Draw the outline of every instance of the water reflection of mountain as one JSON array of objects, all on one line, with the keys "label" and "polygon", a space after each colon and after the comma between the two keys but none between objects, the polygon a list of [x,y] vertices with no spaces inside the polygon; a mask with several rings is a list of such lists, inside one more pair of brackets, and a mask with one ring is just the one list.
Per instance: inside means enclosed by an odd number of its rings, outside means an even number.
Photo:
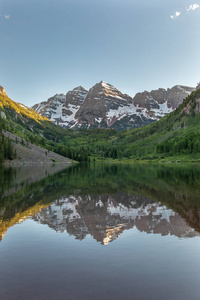
[{"label": "water reflection of mountain", "polygon": [[81,240],[88,234],[92,235],[99,242],[106,243],[117,238],[124,230],[135,227],[139,230],[149,233],[158,233],[164,235],[170,234],[180,237],[191,237],[196,235],[193,229],[200,233],[200,166],[187,166],[137,165],[91,164],[86,166],[76,166],[68,168],[60,165],[47,170],[43,167],[33,169],[27,168],[0,170],[0,240],[8,229],[15,224],[35,215],[35,219],[48,225],[56,230],[62,231],[66,230]]},{"label": "water reflection of mountain", "polygon": [[[165,235],[174,235],[180,238],[185,238],[197,236],[199,234],[188,225],[180,215],[158,202],[155,202],[142,196],[128,196],[124,194],[117,194],[113,196],[108,195],[98,196],[74,196],[64,197],[50,206],[43,209],[33,217],[34,220],[42,224],[47,224],[48,226],[56,231],[63,232],[67,231],[69,234],[74,235],[77,239],[82,240],[89,234],[96,240],[104,245],[109,243],[119,237],[122,232],[135,226],[139,231],[150,233]],[[127,206],[123,204],[123,198],[126,198],[126,202],[128,201],[129,205]]]}]

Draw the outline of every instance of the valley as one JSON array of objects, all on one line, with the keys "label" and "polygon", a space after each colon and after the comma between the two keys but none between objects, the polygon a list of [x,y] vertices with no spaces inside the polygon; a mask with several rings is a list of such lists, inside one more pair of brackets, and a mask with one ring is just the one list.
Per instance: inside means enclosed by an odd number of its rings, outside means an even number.
[{"label": "valley", "polygon": [[[122,95],[119,91],[102,82],[93,87],[86,97],[86,91],[80,87],[74,90],[68,97],[71,95],[71,105],[75,105],[74,98],[76,98],[77,111],[74,113],[84,125],[83,128],[77,124],[72,129],[57,125],[45,116],[45,111],[49,113],[48,117],[52,119],[53,114],[53,110],[47,109],[48,104],[40,104],[40,107],[43,111],[44,116],[41,116],[38,112],[12,100],[6,95],[5,91],[0,93],[1,130],[14,134],[16,138],[11,138],[13,146],[13,151],[12,160],[19,160],[19,154],[17,136],[25,145],[30,143],[43,148],[44,153],[54,152],[64,157],[77,161],[85,162],[92,161],[113,161],[117,162],[138,161],[152,161],[156,162],[161,161],[165,162],[176,161],[199,161],[200,157],[199,112],[199,107],[200,91],[198,88],[191,92],[187,91],[187,97],[182,101],[179,95],[175,93],[177,99],[176,101],[169,97],[171,107],[167,106],[170,112],[166,114],[156,122],[154,119],[153,123],[142,127],[122,130],[117,130],[113,128],[102,128],[88,125],[89,120],[95,124],[96,120],[102,120],[99,124],[103,124],[104,114],[109,109],[114,109],[123,111],[122,104],[125,102],[133,106],[130,97]],[[137,102],[137,107],[146,105],[145,110],[152,107],[153,100],[149,102],[140,100],[142,101]],[[65,106],[64,97],[57,97],[56,106],[59,100]],[[101,97],[97,99],[98,107],[92,97],[96,95]],[[165,102],[160,98],[160,107],[164,108]],[[150,94],[158,97],[158,93],[155,92]],[[52,158],[52,161],[59,161],[59,159]],[[113,123],[119,124],[120,119]],[[59,104],[57,109],[61,111]],[[154,107],[154,118],[156,109]],[[139,97],[144,97],[143,93]],[[24,153],[28,151],[27,147]],[[76,121],[73,117],[71,120]],[[176,109],[172,109],[177,105]],[[104,104],[107,103],[108,107]],[[14,156],[15,151],[16,159]]]}]

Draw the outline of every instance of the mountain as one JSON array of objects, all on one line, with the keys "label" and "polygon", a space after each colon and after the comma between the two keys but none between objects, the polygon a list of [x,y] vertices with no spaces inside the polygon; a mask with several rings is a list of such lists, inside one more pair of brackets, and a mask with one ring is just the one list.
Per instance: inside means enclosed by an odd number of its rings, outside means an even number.
[{"label": "mountain", "polygon": [[71,161],[66,156],[66,152],[59,148],[58,143],[62,140],[65,135],[65,133],[63,129],[56,125],[44,116],[42,116],[34,110],[29,108],[24,105],[10,99],[7,95],[4,89],[0,86],[0,165],[6,159],[10,160],[14,159],[14,163],[48,163],[57,162],[68,163]]},{"label": "mountain", "polygon": [[[200,89],[196,89],[186,97],[182,103],[174,110],[170,113],[161,118],[158,122],[154,122],[150,125],[121,132],[117,132],[114,130],[101,130],[103,129],[84,130],[68,131],[66,141],[75,152],[77,147],[87,147],[87,153],[92,158],[103,160],[117,159],[121,161],[134,160],[149,160],[184,161],[195,161],[200,160],[200,102]],[[172,91],[177,93],[183,88],[177,87]],[[90,99],[88,94],[83,105],[85,106]],[[171,100],[172,92],[168,90],[167,97]],[[80,119],[83,118],[80,111],[76,113]],[[89,122],[89,114],[88,112],[86,122]],[[101,88],[97,85],[97,92]],[[145,100],[141,105],[145,106]],[[157,94],[157,101],[160,101],[158,96]]]},{"label": "mountain", "polygon": [[140,107],[145,108],[150,112],[159,113],[159,109],[161,113],[165,114],[170,112],[177,108],[183,101],[183,99],[187,97],[194,89],[195,88],[185,86],[177,85],[169,89],[169,88],[166,90],[161,88],[157,90],[153,90],[150,92],[137,93],[134,98],[134,104],[139,106]]},{"label": "mountain", "polygon": [[6,114],[7,118],[13,121],[15,118],[16,122],[17,120],[21,119],[20,122],[25,124],[25,123],[30,121],[31,119],[33,122],[40,123],[46,121],[50,123],[49,120],[45,116],[41,116],[39,113],[32,109],[27,107],[24,105],[14,101],[9,98],[6,93],[3,87],[1,85],[0,87],[0,112]]},{"label": "mountain", "polygon": [[[9,98],[4,90],[1,86],[0,93],[0,115],[3,122],[5,123],[3,129],[13,133],[25,139],[30,137],[39,139],[45,139],[51,141],[51,144],[55,142],[56,143],[62,141],[66,133],[61,127],[55,124],[46,117],[41,115],[34,110],[28,107]],[[62,97],[58,97],[60,102]]]},{"label": "mountain", "polygon": [[[161,234],[162,236],[173,235],[182,238],[186,238],[198,236],[198,233],[193,230],[178,213],[176,213],[159,202],[155,202],[149,199],[139,195],[129,195],[118,194],[111,196],[112,195],[93,196],[89,195],[85,196],[77,196],[71,195],[68,197],[63,197],[55,202],[51,206],[43,208],[31,218],[42,224],[46,224],[51,228],[57,232],[67,232],[71,235],[74,235],[76,239],[80,240],[84,239],[87,235],[91,235],[96,241],[106,245],[115,240],[126,230],[136,227],[139,231],[148,233]],[[121,200],[126,197],[129,204],[128,206],[124,205]]]},{"label": "mountain", "polygon": [[134,227],[141,231],[148,233],[160,234],[164,236],[168,234],[183,238],[197,236],[200,231],[200,204],[199,199],[200,187],[199,183],[200,171],[198,165],[178,164],[97,164],[79,165],[66,168],[62,163],[55,166],[49,165],[25,166],[10,169],[6,172],[0,167],[0,177],[2,181],[0,188],[0,240],[10,226],[20,222],[31,216],[39,223],[46,224],[55,231],[66,232],[81,240],[87,235],[91,235],[99,242],[106,244],[118,238],[123,231]]},{"label": "mountain", "polygon": [[[74,127],[80,126],[81,130],[72,130],[58,126],[43,116],[19,103],[13,101],[4,94],[0,92],[0,122],[3,116],[3,128],[21,137],[24,141],[34,143],[47,149],[76,160],[82,161],[93,160],[107,160],[114,159],[125,160],[129,159],[136,160],[156,160],[163,159],[169,161],[189,160],[190,161],[200,160],[200,113],[200,89],[197,89],[187,96],[183,102],[175,110],[163,117],[158,121],[146,126],[122,132],[118,132],[115,130],[108,130],[108,126],[104,131],[101,127],[104,123],[106,126],[109,117],[108,113],[125,108],[121,106],[125,102],[129,107],[134,105],[128,95],[122,95],[119,91],[102,82],[93,87],[87,94],[84,101],[83,96],[86,92],[80,93],[80,87],[72,93],[79,95],[76,103],[77,107],[83,102],[75,114],[77,122]],[[99,125],[101,129],[97,128],[93,125],[93,130],[83,129],[89,127],[88,123],[96,122],[97,112],[102,116],[106,113],[107,119],[101,119]],[[137,103],[137,110],[149,110],[145,106],[149,103],[143,101],[140,108]],[[110,128],[117,127],[121,120],[117,120]],[[176,94],[180,92],[181,87],[175,87]],[[157,93],[157,101],[161,102],[160,98]],[[169,90],[167,94],[169,99],[171,94]],[[75,96],[71,96],[71,101],[73,102]],[[83,127],[80,122],[85,122]],[[165,102],[158,104],[162,106],[166,101]],[[176,104],[171,102],[172,106]],[[84,111],[87,112],[84,117]],[[155,92],[151,94],[155,96]],[[63,109],[67,106],[63,105]]]},{"label": "mountain", "polygon": [[177,109],[162,118],[157,122],[145,127],[131,130],[117,135],[114,141],[107,140],[107,148],[110,143],[110,147],[117,148],[121,158],[126,157],[139,160],[161,160],[159,159],[170,161],[195,161],[200,159],[200,116],[200,89],[196,89],[179,105]]},{"label": "mountain", "polygon": [[75,119],[76,117],[77,126],[83,128],[116,128],[116,123],[118,123],[118,129],[120,126],[120,121],[125,117],[131,112],[131,116],[136,111],[132,102],[132,98],[126,94],[122,94],[121,92],[111,85],[101,81],[101,82],[92,87],[89,91],[82,106],[80,108],[76,114]]},{"label": "mountain", "polygon": [[177,85],[170,89],[160,89],[149,92],[137,93],[134,98],[133,98],[126,94],[122,94],[117,88],[105,82],[101,81],[95,85],[88,91],[81,87],[76,88],[65,95],[64,94],[56,95],[41,103],[34,105],[32,108],[58,125],[69,128],[113,128],[117,130],[121,130],[129,128],[137,128],[151,123],[159,119],[172,111],[182,103],[183,99],[189,95],[194,89],[194,88]]},{"label": "mountain", "polygon": [[70,91],[65,95],[63,94],[56,94],[56,95],[41,103],[35,105],[31,108],[33,109],[41,114],[45,116],[54,122],[58,125],[59,125],[71,128],[74,125],[75,115],[84,101],[88,91],[87,91],[82,87],[80,86]]}]

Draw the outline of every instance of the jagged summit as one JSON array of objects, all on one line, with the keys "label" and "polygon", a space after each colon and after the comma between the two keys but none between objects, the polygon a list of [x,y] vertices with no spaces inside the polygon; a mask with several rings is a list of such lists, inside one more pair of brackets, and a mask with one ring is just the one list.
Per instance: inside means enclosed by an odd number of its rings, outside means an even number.
[{"label": "jagged summit", "polygon": [[61,126],[70,127],[70,128],[74,125],[75,115],[78,110],[84,101],[85,98],[88,92],[88,91],[81,86],[79,86],[65,94],[58,94],[48,99],[48,100],[35,105],[32,108],[37,111],[41,114],[46,116],[47,117],[55,123]]},{"label": "jagged summit", "polygon": [[119,130],[130,128],[135,128],[143,126],[153,122],[159,119],[179,106],[182,102],[195,88],[178,85],[166,90],[162,88],[157,89],[150,92],[146,91],[136,94],[133,98],[128,95],[121,92],[114,86],[102,80],[89,89],[89,92],[81,86],[79,86],[68,92],[66,95],[60,94],[50,98],[46,101],[35,105],[32,107],[41,114],[44,115],[60,126],[71,128],[113,128]]},{"label": "jagged summit", "polygon": [[129,95],[123,94],[115,87],[114,86],[110,84],[105,82],[106,81],[101,81],[93,86],[89,91],[94,93],[94,92],[102,94],[106,96],[107,97],[111,97],[125,100],[125,101],[129,99],[129,100],[132,99]]},{"label": "jagged summit", "polygon": [[78,111],[75,116],[77,123],[79,127],[89,128],[101,127],[108,128],[112,126],[124,113],[124,107],[126,111],[128,107],[132,101],[131,97],[123,94],[116,88],[110,84],[102,81],[94,85],[89,91],[87,95],[83,104]]},{"label": "jagged summit", "polygon": [[87,91],[81,86],[77,86],[79,87],[74,88],[72,91]]}]

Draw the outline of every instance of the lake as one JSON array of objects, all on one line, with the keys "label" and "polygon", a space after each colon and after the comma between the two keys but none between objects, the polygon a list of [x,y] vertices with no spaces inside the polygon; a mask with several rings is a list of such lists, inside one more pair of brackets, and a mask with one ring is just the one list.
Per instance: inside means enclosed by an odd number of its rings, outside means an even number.
[{"label": "lake", "polygon": [[88,165],[67,166],[62,165],[48,166],[31,166],[1,169],[0,174],[0,300],[13,300],[98,299],[126,299],[199,299],[200,285],[200,165],[150,165],[102,164],[92,163]]}]

